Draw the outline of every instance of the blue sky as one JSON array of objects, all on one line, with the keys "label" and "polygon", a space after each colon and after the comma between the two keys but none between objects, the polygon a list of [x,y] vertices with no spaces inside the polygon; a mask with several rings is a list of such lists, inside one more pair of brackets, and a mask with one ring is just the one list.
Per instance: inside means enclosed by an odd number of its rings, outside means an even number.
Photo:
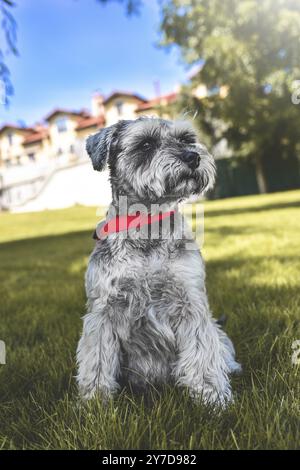
[{"label": "blue sky", "polygon": [[116,89],[137,92],[147,97],[155,96],[153,82],[159,79],[162,94],[173,91],[174,87],[186,78],[186,71],[175,48],[170,52],[157,48],[155,44],[159,38],[159,11],[155,0],[144,0],[144,6],[139,17],[127,17],[123,6],[114,2],[104,6],[93,0],[16,0],[17,6],[13,11],[18,24],[18,47],[20,56],[7,58],[15,91],[8,111],[0,104],[0,123],[24,120],[28,126],[40,120],[53,108],[58,107],[77,109],[90,106],[91,95],[96,89],[106,94]]}]

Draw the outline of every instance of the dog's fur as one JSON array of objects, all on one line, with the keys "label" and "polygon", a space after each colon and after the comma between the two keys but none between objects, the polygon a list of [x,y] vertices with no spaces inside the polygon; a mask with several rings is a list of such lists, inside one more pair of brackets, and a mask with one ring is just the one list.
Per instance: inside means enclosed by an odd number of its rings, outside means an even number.
[{"label": "dog's fur", "polygon": [[[176,221],[183,218],[177,209],[177,203],[191,196],[202,194],[214,184],[215,169],[213,159],[205,147],[197,142],[196,134],[189,123],[168,121],[156,118],[140,118],[134,121],[122,121],[89,137],[87,141],[87,149],[95,170],[101,171],[108,162],[113,197],[107,216],[107,221],[120,210],[119,204],[120,196],[127,196],[129,211],[136,211],[136,204],[141,203],[153,214],[153,204],[164,203],[164,210],[175,209],[174,219],[169,226],[168,235],[154,240],[149,237],[143,238],[136,233],[126,239],[121,233],[109,234],[106,239],[98,241],[91,256],[86,275],[87,313],[84,318],[83,332],[77,349],[78,371],[77,379],[81,396],[87,399],[99,394],[105,399],[117,391],[124,380],[134,385],[145,387],[149,384],[172,383],[187,387],[193,397],[202,397],[204,401],[223,405],[232,399],[229,374],[240,370],[231,341],[212,317],[207,300],[204,263],[195,242],[192,250],[186,250],[186,242],[192,238],[186,225],[183,234],[178,232]],[[201,159],[197,169],[190,169],[181,157],[186,150],[197,152]]]}]

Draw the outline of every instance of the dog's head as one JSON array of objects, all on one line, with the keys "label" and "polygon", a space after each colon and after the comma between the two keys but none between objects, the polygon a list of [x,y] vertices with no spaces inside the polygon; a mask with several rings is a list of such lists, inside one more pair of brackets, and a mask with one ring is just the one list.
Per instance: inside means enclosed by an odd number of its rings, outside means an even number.
[{"label": "dog's head", "polygon": [[100,171],[108,164],[110,173],[113,194],[128,196],[133,196],[138,199],[156,202],[163,200],[179,201],[194,195],[200,195],[213,186],[215,175],[215,168],[213,159],[204,145],[198,142],[196,133],[190,123],[183,121],[169,121],[157,118],[147,118],[143,117],[133,121],[120,121],[116,124],[101,130],[87,139],[87,151],[92,160],[94,169]]}]

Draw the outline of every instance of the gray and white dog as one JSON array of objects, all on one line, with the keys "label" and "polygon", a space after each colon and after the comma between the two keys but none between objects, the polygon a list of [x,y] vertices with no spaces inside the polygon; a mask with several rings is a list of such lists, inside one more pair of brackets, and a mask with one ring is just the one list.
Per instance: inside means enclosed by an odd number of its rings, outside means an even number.
[{"label": "gray and white dog", "polygon": [[92,161],[94,169],[100,171],[108,164],[112,189],[112,201],[107,214],[108,221],[120,213],[120,199],[126,197],[128,214],[134,214],[141,205],[148,214],[158,213],[163,203],[164,211],[172,211],[167,230],[162,231],[161,222],[157,222],[158,237],[141,235],[142,231],[132,230],[131,236],[118,232],[111,233],[97,242],[90,259],[86,275],[87,313],[84,318],[83,332],[77,348],[78,373],[77,378],[81,397],[88,399],[98,394],[106,399],[119,389],[124,381],[136,386],[146,387],[150,384],[169,383],[187,387],[192,397],[201,397],[205,402],[224,405],[232,399],[229,373],[240,371],[240,365],[236,362],[233,344],[211,315],[206,292],[204,263],[196,243],[191,241],[191,233],[183,220],[177,206],[178,202],[202,194],[213,185],[215,174],[214,162],[204,145],[198,143],[195,132],[190,123],[143,117],[132,121],[121,121],[89,137],[87,141],[87,151]]}]

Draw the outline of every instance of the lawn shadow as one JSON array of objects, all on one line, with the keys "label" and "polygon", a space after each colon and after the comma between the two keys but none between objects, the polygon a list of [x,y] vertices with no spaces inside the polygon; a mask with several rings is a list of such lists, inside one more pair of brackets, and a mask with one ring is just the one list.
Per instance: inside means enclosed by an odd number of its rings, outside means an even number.
[{"label": "lawn shadow", "polygon": [[[83,284],[86,261],[95,243],[92,239],[92,231],[87,230],[0,243],[0,251],[2,273],[0,277],[2,284],[1,291],[11,296],[4,302],[5,314],[5,340],[13,354],[6,371],[1,374],[1,396],[10,402],[16,399],[29,398],[32,393],[39,395],[48,394],[51,400],[59,400],[68,391],[75,372],[74,357],[82,323],[80,318],[84,312],[85,298]],[[294,285],[259,285],[251,279],[259,271],[265,269],[262,265],[266,259],[279,261],[283,266],[287,263],[294,263],[300,256],[290,257],[279,255],[269,257],[229,258],[207,262],[208,288],[209,298],[216,317],[224,313],[229,316],[228,329],[237,348],[239,359],[245,367],[245,374],[247,378],[247,368],[263,369],[269,363],[276,360],[276,348],[271,349],[276,337],[282,335],[295,316],[295,305],[300,306],[299,288]],[[258,346],[261,336],[266,339],[259,349]],[[27,311],[28,303],[33,307]],[[291,316],[287,315],[288,310],[292,312]],[[48,297],[45,303],[45,291]],[[37,327],[40,335],[36,336]],[[13,289],[15,296],[10,295]]]},{"label": "lawn shadow", "polygon": [[[252,225],[245,226],[247,225],[240,226],[226,225],[220,225],[213,227],[205,225],[204,236],[212,234],[214,235],[218,235],[223,237],[235,235],[237,236],[244,235],[251,235],[255,233],[260,233],[261,227],[250,224]],[[264,232],[274,235],[274,228],[268,228],[264,227]],[[213,244],[211,239],[209,244]]]},{"label": "lawn shadow", "polygon": [[[259,371],[264,370],[272,364],[274,366],[279,363],[284,355],[290,360],[292,341],[300,335],[300,294],[299,287],[295,284],[260,284],[255,277],[257,273],[266,271],[265,261],[275,261],[281,263],[283,271],[289,263],[294,264],[296,259],[300,261],[300,256],[295,257],[279,255],[264,257],[254,257],[234,259],[230,257],[207,262],[207,285],[210,304],[215,317],[226,316],[228,320],[225,329],[234,342],[237,352],[238,360],[244,365],[244,374],[251,385],[251,376],[248,371],[254,370]],[[285,351],[279,356],[278,343],[286,341],[290,342]]]},{"label": "lawn shadow", "polygon": [[221,210],[215,210],[211,208],[205,208],[205,217],[214,218],[212,217],[226,216],[242,214],[247,213],[257,213],[267,211],[280,210],[292,208],[300,208],[300,200],[296,201],[268,204],[256,206],[249,206],[241,207],[230,209],[225,208]]},{"label": "lawn shadow", "polygon": [[88,244],[92,247],[95,242],[93,239],[94,230],[92,229],[90,230],[74,231],[70,232],[54,234],[50,234],[46,235],[17,239],[9,241],[0,241],[0,249],[5,248],[9,249],[11,247],[21,247],[24,243],[25,247],[30,245],[34,245],[36,243],[55,242],[64,241],[68,240],[73,241],[79,238],[81,239],[85,239]]}]

